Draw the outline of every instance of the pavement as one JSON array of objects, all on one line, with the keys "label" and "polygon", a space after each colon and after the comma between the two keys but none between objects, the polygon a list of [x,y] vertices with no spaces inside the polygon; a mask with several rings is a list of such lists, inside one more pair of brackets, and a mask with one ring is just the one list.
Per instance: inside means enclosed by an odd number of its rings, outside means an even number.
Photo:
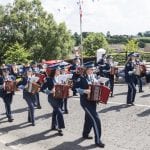
[{"label": "pavement", "polygon": [[[94,144],[94,140],[86,140],[82,139],[82,133],[84,118],[84,112],[81,107],[79,101],[79,96],[72,97],[68,100],[69,114],[64,114],[65,123],[66,127],[64,130],[64,137],[59,137],[56,131],[50,131],[51,123],[52,109],[47,100],[47,96],[40,92],[40,98],[42,109],[36,109],[35,112],[36,126],[31,126],[27,121],[27,105],[25,101],[22,97],[22,92],[17,92],[14,97],[12,105],[13,114],[14,118],[14,122],[11,123],[7,122],[7,118],[5,116],[5,110],[3,101],[0,98],[0,150],[97,150],[102,148],[97,148]],[[104,150],[150,150],[150,89],[148,85],[145,85],[143,89],[145,91],[142,93],[137,93],[136,97],[135,106],[126,106],[127,84],[115,84],[114,98],[109,98],[109,102],[107,105],[99,104],[97,108],[97,111],[101,120],[102,128],[102,140],[106,145]],[[93,137],[93,129],[91,134]]]}]

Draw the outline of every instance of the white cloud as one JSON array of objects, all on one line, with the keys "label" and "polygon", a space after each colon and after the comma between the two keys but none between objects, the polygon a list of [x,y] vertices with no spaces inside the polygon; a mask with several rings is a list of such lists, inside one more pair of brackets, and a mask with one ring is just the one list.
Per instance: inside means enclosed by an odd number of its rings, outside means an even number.
[{"label": "white cloud", "polygon": [[[149,8],[150,4],[150,0],[96,0],[93,4],[92,0],[82,0],[84,1],[83,6],[83,31],[89,31],[102,32],[107,33],[105,32],[109,31],[113,34],[135,34],[141,31],[143,31],[150,30],[150,10]],[[77,0],[41,0],[43,7],[49,12],[53,13],[54,17],[55,18],[57,22],[65,21],[68,28],[72,30],[72,32],[76,32],[75,31],[79,32],[79,7],[77,4]],[[14,0],[0,0],[0,4],[6,4],[7,2],[11,2]]]}]

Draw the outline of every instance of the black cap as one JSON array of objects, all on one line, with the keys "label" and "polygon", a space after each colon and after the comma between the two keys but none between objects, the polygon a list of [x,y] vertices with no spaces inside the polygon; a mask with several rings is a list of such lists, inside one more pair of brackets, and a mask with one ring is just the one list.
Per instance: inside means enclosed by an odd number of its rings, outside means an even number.
[{"label": "black cap", "polygon": [[48,67],[52,70],[60,70],[61,69],[59,64],[55,64]]},{"label": "black cap", "polygon": [[135,57],[134,54],[134,52],[132,52],[128,54],[128,57]]},{"label": "black cap", "polygon": [[109,55],[105,58],[108,59],[112,59],[114,58],[110,55]]},{"label": "black cap", "polygon": [[96,68],[94,66],[94,62],[93,61],[89,61],[89,62],[84,63],[84,67],[87,68],[94,68],[92,69]]}]

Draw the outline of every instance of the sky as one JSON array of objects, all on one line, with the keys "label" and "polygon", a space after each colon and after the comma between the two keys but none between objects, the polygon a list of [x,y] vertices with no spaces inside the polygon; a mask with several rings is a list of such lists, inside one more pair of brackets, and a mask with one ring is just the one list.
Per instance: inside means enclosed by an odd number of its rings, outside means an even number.
[{"label": "sky", "polygon": [[[83,1],[82,6],[82,31],[85,32],[103,32],[105,35],[109,30],[111,34],[111,35],[118,34],[122,34],[135,35],[139,32],[143,32],[148,31],[150,30],[150,0],[80,0],[82,1]],[[42,4],[44,8],[48,13],[52,13],[54,15],[54,19],[59,23],[61,22],[65,22],[68,28],[68,29],[72,31],[72,33],[76,32],[80,32],[79,6],[77,3],[79,0],[41,0]],[[13,0],[0,0],[0,4],[4,5],[8,3],[9,2],[13,2]]]}]

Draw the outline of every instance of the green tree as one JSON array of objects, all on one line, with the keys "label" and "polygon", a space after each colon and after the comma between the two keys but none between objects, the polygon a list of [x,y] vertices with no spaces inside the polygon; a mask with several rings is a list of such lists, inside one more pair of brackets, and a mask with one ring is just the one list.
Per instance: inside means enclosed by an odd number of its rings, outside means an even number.
[{"label": "green tree", "polygon": [[5,33],[2,22],[3,22],[4,18],[4,7],[0,5],[0,65],[2,62],[3,56],[5,52],[4,47],[5,49],[6,45],[4,42],[4,37]]},{"label": "green tree", "polygon": [[126,59],[127,61],[127,57],[128,53],[133,52],[138,52],[139,50],[138,44],[137,40],[131,39],[132,40],[128,40],[127,44],[125,45],[124,50],[126,54]]},{"label": "green tree", "polygon": [[141,41],[139,41],[138,45],[140,48],[144,48],[145,47],[145,43]]},{"label": "green tree", "polygon": [[11,64],[15,62],[15,63],[20,64],[28,62],[30,60],[30,56],[31,56],[29,52],[26,51],[26,49],[17,43],[12,46],[10,46],[4,56],[5,60],[6,65],[7,64]]},{"label": "green tree", "polygon": [[[61,57],[60,52],[63,51],[63,58],[68,56],[69,54],[69,48],[70,50],[73,44],[70,32],[67,29],[65,23],[57,24],[55,21],[52,14],[48,14],[43,8],[41,4],[40,0],[15,0],[13,4],[11,5],[7,5],[4,10],[4,16],[2,20],[0,21],[0,25],[3,29],[4,36],[2,38],[3,43],[2,43],[0,48],[5,50],[4,51],[5,53],[9,46],[13,45],[17,42],[23,46],[28,52],[32,53],[32,59],[38,61],[39,61],[44,58],[45,59],[54,59],[59,58]],[[62,45],[62,41],[59,39],[63,39],[64,45]]]},{"label": "green tree", "polygon": [[132,39],[130,40],[128,40],[128,42],[125,46],[124,50],[127,52],[137,52],[139,50],[138,43],[136,40]]},{"label": "green tree", "polygon": [[81,41],[80,36],[76,31],[73,35],[73,39],[75,40],[75,46],[79,46]]},{"label": "green tree", "polygon": [[85,52],[86,55],[89,56],[95,56],[96,52],[96,50],[100,48],[104,48],[106,49],[108,48],[108,44],[105,37],[102,33],[89,33],[89,34],[83,41],[83,45]]}]

